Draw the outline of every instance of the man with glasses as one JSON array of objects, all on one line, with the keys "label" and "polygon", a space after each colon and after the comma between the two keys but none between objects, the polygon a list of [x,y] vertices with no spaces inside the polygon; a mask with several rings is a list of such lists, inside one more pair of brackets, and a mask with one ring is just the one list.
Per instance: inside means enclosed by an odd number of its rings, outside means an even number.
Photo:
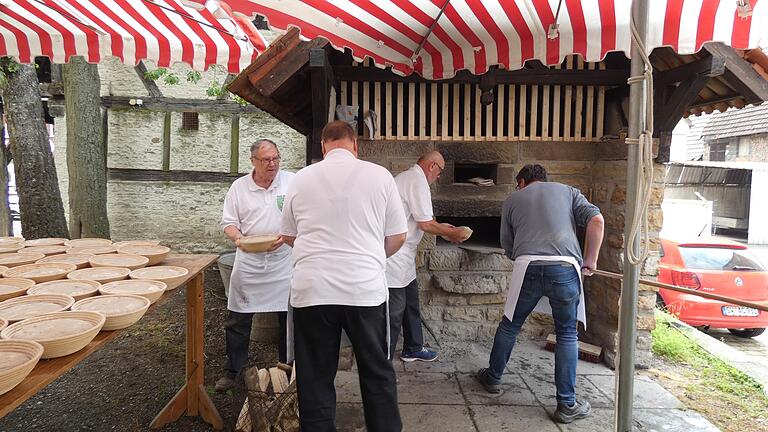
[{"label": "man with glasses", "polygon": [[437,352],[424,346],[419,303],[419,287],[417,282],[415,260],[418,247],[424,232],[441,236],[454,243],[461,243],[465,238],[464,230],[448,224],[436,222],[433,216],[430,186],[439,178],[445,168],[444,157],[438,151],[430,151],[422,156],[414,166],[396,176],[395,180],[404,208],[408,229],[405,243],[401,249],[387,260],[386,274],[389,290],[390,336],[390,355],[394,359],[394,353],[401,326],[403,333],[403,348],[400,356],[401,360],[408,362],[417,361],[434,361],[437,357]]},{"label": "man with glasses", "polygon": [[[228,299],[229,316],[225,324],[227,360],[224,367],[225,375],[216,382],[215,391],[225,391],[233,386],[236,377],[247,363],[253,313],[277,312],[280,330],[280,340],[278,348],[279,361],[286,362],[286,318],[292,265],[291,248],[278,239],[267,252],[253,253],[246,252],[238,247],[230,280]],[[276,144],[270,140],[262,139],[253,144],[250,150],[253,169],[250,174],[237,179],[230,188],[225,198],[221,225],[226,235],[238,246],[241,238],[254,235],[279,235],[282,213],[283,201],[294,174],[280,169],[280,155]]]}]

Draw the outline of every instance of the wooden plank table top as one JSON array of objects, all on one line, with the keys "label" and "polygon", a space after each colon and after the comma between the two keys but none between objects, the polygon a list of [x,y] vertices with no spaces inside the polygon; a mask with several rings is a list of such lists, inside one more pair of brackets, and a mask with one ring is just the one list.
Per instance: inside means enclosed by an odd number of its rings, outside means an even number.
[{"label": "wooden plank table top", "polygon": [[[55,359],[41,360],[27,377],[16,387],[9,392],[0,396],[0,418],[2,418],[46,386],[108,342],[121,334],[122,330],[102,331],[85,347],[76,353]],[[172,265],[187,268],[189,272],[185,279],[174,285],[169,285],[168,289],[163,296],[151,305],[147,313],[170,299],[172,295],[176,293],[176,288],[187,283],[213,264],[218,259],[218,255],[208,254],[171,254],[159,265]]]}]

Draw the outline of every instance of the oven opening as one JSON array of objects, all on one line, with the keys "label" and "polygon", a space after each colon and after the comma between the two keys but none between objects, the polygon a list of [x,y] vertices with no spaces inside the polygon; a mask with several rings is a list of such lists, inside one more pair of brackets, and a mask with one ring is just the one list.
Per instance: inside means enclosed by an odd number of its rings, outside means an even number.
[{"label": "oven opening", "polygon": [[498,164],[478,164],[456,163],[454,166],[454,183],[473,183],[468,180],[478,178],[483,179],[492,180],[494,184],[498,184]]},{"label": "oven opening", "polygon": [[[467,226],[473,230],[472,236],[461,245],[470,246],[476,246],[484,248],[501,249],[499,237],[500,229],[500,217],[445,217],[437,216],[436,221],[443,223],[448,223],[455,226]],[[438,236],[436,244],[452,244]]]}]

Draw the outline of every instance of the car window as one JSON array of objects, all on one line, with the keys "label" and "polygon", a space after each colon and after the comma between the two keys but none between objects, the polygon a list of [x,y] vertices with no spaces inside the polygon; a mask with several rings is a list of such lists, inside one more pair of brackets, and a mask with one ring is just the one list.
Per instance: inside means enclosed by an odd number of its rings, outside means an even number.
[{"label": "car window", "polygon": [[704,270],[750,271],[765,271],[764,267],[748,250],[710,247],[685,247],[681,246],[679,249],[686,268]]}]

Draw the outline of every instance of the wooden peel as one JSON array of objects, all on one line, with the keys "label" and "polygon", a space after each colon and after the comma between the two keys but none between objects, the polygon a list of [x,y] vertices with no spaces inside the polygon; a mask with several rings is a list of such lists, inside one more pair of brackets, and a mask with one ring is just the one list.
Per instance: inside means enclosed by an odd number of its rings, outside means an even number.
[{"label": "wooden peel", "polygon": [[[760,302],[748,301],[726,296],[710,293],[703,291],[680,287],[678,286],[640,278],[638,283],[648,286],[667,289],[678,292],[697,296],[729,303],[736,305],[748,307],[768,312],[768,302]],[[624,275],[617,273],[609,272],[601,270],[594,270],[592,274],[599,276],[607,277],[613,279],[622,280]]]}]

